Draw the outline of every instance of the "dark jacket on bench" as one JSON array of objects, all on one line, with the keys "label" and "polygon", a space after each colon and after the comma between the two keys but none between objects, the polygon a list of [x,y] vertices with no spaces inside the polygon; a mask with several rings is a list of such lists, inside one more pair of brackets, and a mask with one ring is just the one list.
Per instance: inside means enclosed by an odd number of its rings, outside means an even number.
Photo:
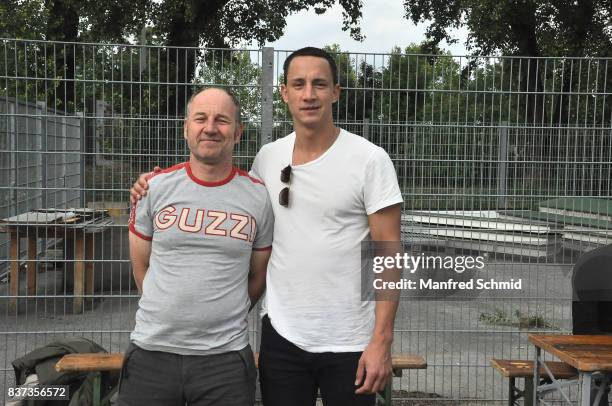
[{"label": "dark jacket on bench", "polygon": [[[53,406],[58,405],[83,406],[92,404],[93,380],[95,374],[86,372],[59,372],[55,371],[55,365],[63,355],[74,353],[90,353],[107,352],[104,348],[92,341],[81,337],[71,337],[59,340],[34,350],[12,362],[15,373],[17,385],[22,385],[28,375],[37,374],[39,379],[39,385],[69,385],[70,401],[30,400],[25,403],[29,406]],[[102,384],[102,396],[109,392],[110,388],[116,385],[118,380],[118,373],[104,374]]]}]

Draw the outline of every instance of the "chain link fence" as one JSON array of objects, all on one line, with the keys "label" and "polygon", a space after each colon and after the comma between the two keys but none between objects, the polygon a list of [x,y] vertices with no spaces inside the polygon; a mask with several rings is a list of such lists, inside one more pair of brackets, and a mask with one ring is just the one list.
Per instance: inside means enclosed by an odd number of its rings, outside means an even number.
[{"label": "chain link fence", "polygon": [[[414,352],[427,358],[428,370],[407,372],[394,382],[394,399],[405,404],[505,404],[507,395],[506,382],[488,366],[491,357],[532,359],[535,353],[526,338],[529,332],[571,332],[571,268],[581,253],[612,242],[612,60],[603,58],[547,58],[483,57],[417,54],[412,48],[384,54],[356,54],[335,52],[342,94],[334,109],[336,124],[385,148],[394,162],[405,201],[402,222],[404,238],[416,252],[485,256],[488,276],[503,274],[523,279],[526,297],[461,297],[452,292],[443,299],[402,300],[397,318],[394,352]],[[127,229],[129,187],[140,173],[186,160],[188,153],[182,134],[185,106],[192,92],[202,86],[225,86],[234,92],[242,104],[245,132],[235,152],[236,165],[247,170],[261,145],[292,132],[291,117],[280,96],[283,63],[290,52],[268,48],[237,50],[29,41],[0,39],[0,216],[4,233],[0,234],[0,387],[15,385],[10,361],[61,336],[78,335],[93,339],[112,352],[126,349],[139,300],[129,264]],[[257,346],[258,319],[251,313],[251,344]]]}]

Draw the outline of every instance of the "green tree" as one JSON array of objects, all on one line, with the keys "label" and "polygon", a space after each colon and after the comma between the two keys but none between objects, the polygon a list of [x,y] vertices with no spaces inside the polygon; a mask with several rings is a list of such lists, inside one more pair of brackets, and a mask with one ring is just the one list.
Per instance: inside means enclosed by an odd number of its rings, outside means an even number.
[{"label": "green tree", "polygon": [[[594,61],[593,66],[575,66],[572,59],[564,59],[547,70],[544,61],[531,58],[544,56],[569,57],[608,57],[612,55],[612,0],[548,0],[544,1],[528,0],[517,2],[513,0],[434,0],[430,1],[404,0],[406,17],[415,22],[427,22],[429,26],[426,34],[431,45],[437,45],[443,40],[455,42],[450,30],[462,26],[469,30],[467,46],[476,54],[500,54],[526,57],[514,61],[514,70],[521,73],[515,79],[516,88],[525,96],[520,99],[521,122],[539,125],[550,124],[557,125],[576,122],[580,111],[571,107],[577,102],[566,95],[573,91],[597,93],[612,86],[612,78],[603,65],[607,60]],[[559,88],[555,90],[561,94],[551,100],[544,95],[548,84],[559,83]],[[602,123],[609,119],[612,107],[607,106],[594,118],[595,122]],[[589,89],[578,87],[589,82]]]},{"label": "green tree", "polygon": [[610,56],[612,51],[612,33],[609,29],[612,22],[612,0],[548,0],[544,1],[524,0],[519,2],[512,0],[434,0],[430,1],[404,0],[406,17],[415,22],[428,22],[429,26],[426,35],[433,45],[443,41],[456,42],[449,29],[465,26],[469,31],[468,46],[478,54],[491,54],[499,52],[504,54],[536,57],[541,56]]},{"label": "green tree", "polygon": [[[139,38],[144,27],[149,29],[149,43],[168,46],[162,50],[169,64],[166,75],[174,80],[189,84],[194,78],[201,57],[199,47],[225,48],[236,45],[244,41],[254,41],[260,44],[278,39],[283,33],[288,15],[306,9],[314,8],[321,15],[337,1],[332,0],[206,0],[115,0],[104,2],[89,0],[7,0],[6,6],[0,6],[0,33],[5,37],[74,42],[127,42],[132,38]],[[71,110],[76,98],[74,83],[76,67],[75,60],[79,57],[74,45],[68,44],[55,52],[53,62],[60,75],[58,94],[59,103],[65,110]],[[343,9],[343,29],[349,31],[354,39],[362,39],[358,24],[361,14],[361,2],[357,0],[338,0]],[[190,90],[190,86],[175,86],[168,98],[167,110],[182,115]]]}]

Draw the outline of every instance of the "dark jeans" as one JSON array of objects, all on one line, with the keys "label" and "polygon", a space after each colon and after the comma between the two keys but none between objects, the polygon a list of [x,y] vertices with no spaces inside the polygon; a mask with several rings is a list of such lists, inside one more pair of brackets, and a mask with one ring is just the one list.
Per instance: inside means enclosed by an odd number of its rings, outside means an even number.
[{"label": "dark jeans", "polygon": [[310,353],[299,348],[278,334],[272,326],[267,315],[262,319],[262,335],[259,360],[260,384],[264,406],[314,406],[319,389],[325,406],[372,406],[375,402],[375,395],[358,395],[354,394],[357,367],[361,352],[334,353],[330,352],[320,353]]},{"label": "dark jeans", "polygon": [[170,353],[144,350],[131,343],[126,352],[119,387],[118,406],[182,406],[186,405],[201,406],[253,406],[255,398],[256,369],[250,345],[241,350],[220,354],[199,356],[195,355],[181,355]]}]

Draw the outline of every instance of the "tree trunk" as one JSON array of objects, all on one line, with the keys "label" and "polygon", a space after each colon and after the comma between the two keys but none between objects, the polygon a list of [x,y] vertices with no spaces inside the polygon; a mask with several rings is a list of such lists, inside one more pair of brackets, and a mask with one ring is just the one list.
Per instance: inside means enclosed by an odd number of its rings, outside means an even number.
[{"label": "tree trunk", "polygon": [[[197,1],[192,4],[193,9],[187,10],[185,5],[184,9],[174,12],[167,38],[167,46],[172,47],[191,47],[189,48],[168,48],[168,56],[169,70],[174,76],[168,78],[170,82],[178,84],[173,89],[169,90],[167,111],[172,115],[180,116],[185,114],[186,104],[192,93],[192,85],[196,68],[197,58],[200,54],[199,46],[202,39],[200,33],[205,35],[209,32],[218,32],[218,29],[214,30],[201,29],[217,22],[215,17],[229,0],[217,0],[215,1]],[[226,47],[223,38],[206,38],[206,46],[213,47]],[[191,12],[194,16],[191,21],[186,18]]]},{"label": "tree trunk", "polygon": [[[56,100],[48,100],[50,106],[56,105],[67,113],[72,113],[75,109],[75,102],[76,98],[74,81],[75,67],[75,44],[64,44],[56,46],[55,61],[55,72],[62,78],[56,91]],[[78,32],[79,14],[74,1],[68,0],[48,0],[46,4],[49,14],[47,27],[47,39],[53,41],[78,42]]]},{"label": "tree trunk", "polygon": [[543,91],[543,86],[541,60],[535,58],[541,56],[537,35],[536,7],[534,3],[530,2],[516,9],[512,15],[513,19],[510,24],[513,36],[518,49],[519,55],[527,58],[521,60],[521,84],[519,88],[523,95],[521,104],[519,108],[525,113],[525,125],[533,127],[531,141],[532,159],[545,159],[550,156],[551,132],[545,129],[537,132],[536,127],[544,124],[546,113]]}]

